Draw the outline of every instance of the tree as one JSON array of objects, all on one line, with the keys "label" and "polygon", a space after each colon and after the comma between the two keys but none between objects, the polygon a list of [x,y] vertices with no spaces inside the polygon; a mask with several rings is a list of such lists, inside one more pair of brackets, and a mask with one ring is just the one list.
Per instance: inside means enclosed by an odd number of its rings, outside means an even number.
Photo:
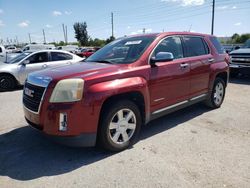
[{"label": "tree", "polygon": [[87,27],[87,23],[85,22],[83,23],[77,22],[73,25],[75,32],[75,37],[82,47],[83,46],[87,46],[88,45],[89,35],[88,37]]},{"label": "tree", "polygon": [[231,36],[232,40],[235,40],[240,37],[240,35],[236,33],[234,34],[233,34],[232,38]]},{"label": "tree", "polygon": [[245,43],[249,38],[250,40],[250,33],[245,33],[247,34],[243,34],[238,38],[236,40],[237,43]]},{"label": "tree", "polygon": [[109,36],[111,37],[106,40],[106,44],[107,44],[115,40],[115,37],[111,36]]}]

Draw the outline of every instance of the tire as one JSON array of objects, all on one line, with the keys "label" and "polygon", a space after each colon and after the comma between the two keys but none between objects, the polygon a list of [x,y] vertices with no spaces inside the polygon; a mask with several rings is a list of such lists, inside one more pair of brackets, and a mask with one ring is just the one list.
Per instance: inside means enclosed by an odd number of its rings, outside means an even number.
[{"label": "tire", "polygon": [[10,75],[0,75],[0,91],[4,91],[13,90],[16,86],[16,80]]},{"label": "tire", "polygon": [[213,87],[212,92],[210,92],[209,96],[206,101],[206,105],[211,108],[215,109],[220,107],[222,104],[224,100],[225,94],[225,84],[224,80],[218,77],[217,77],[214,82],[214,83]]},{"label": "tire", "polygon": [[[137,106],[132,102],[128,100],[124,100],[110,105],[105,109],[101,119],[99,127],[98,140],[99,144],[106,150],[118,152],[128,148],[128,147],[134,143],[140,131],[142,121],[140,112]],[[126,119],[127,116],[129,116],[127,120]]]}]

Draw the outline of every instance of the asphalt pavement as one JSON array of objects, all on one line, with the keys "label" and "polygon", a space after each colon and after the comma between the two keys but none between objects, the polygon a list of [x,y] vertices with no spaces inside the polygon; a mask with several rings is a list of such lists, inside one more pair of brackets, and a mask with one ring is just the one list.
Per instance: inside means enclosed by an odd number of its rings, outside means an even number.
[{"label": "asphalt pavement", "polygon": [[239,78],[230,81],[224,103],[220,109],[210,110],[202,104],[197,104],[153,121],[142,129],[139,141],[131,148],[119,153],[110,153],[97,148],[69,148],[52,142],[35,130],[28,126],[23,117],[22,104],[22,90],[0,93],[0,188],[15,187],[91,187],[151,187],[177,188],[223,187],[250,188],[250,78]]}]

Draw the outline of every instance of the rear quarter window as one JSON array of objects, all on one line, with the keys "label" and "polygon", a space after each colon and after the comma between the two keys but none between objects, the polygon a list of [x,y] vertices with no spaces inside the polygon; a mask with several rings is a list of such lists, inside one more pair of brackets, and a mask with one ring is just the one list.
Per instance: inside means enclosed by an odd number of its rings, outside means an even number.
[{"label": "rear quarter window", "polygon": [[216,37],[210,37],[210,40],[215,48],[216,48],[218,54],[224,54],[225,53],[225,49],[224,48]]},{"label": "rear quarter window", "polygon": [[73,56],[72,55],[60,52],[51,52],[51,57],[52,61],[56,61],[69,60],[73,59]]},{"label": "rear quarter window", "polygon": [[209,50],[207,45],[205,41],[200,37],[186,36],[184,37],[183,38],[185,53],[185,57],[191,57],[204,55],[209,54]]}]

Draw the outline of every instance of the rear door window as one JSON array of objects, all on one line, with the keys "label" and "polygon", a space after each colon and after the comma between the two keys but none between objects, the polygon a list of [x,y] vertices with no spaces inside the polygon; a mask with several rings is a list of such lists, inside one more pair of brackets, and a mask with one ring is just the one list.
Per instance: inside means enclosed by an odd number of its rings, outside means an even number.
[{"label": "rear door window", "polygon": [[207,45],[204,40],[200,37],[186,36],[184,37],[183,38],[185,49],[185,57],[191,57],[204,55],[209,54],[209,50]]},{"label": "rear door window", "polygon": [[60,52],[51,52],[51,57],[52,61],[58,61],[69,60],[73,59],[73,56],[69,54]]}]

